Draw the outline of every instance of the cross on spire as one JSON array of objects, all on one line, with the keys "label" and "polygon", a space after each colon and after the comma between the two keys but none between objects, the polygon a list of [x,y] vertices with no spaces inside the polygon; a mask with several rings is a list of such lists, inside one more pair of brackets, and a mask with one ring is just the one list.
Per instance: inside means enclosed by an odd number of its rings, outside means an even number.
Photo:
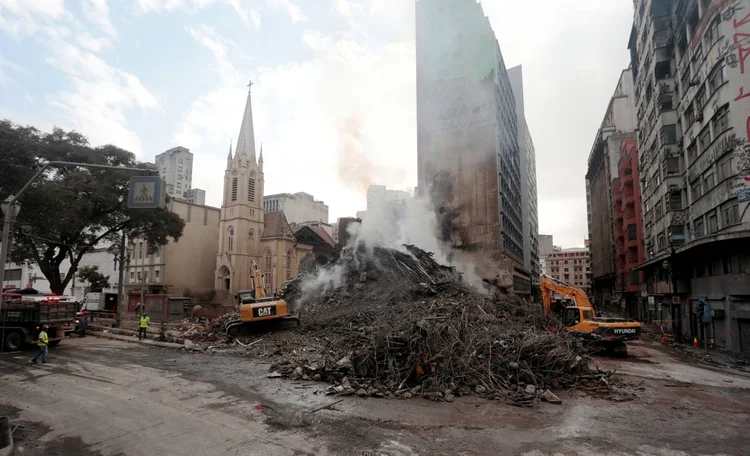
[{"label": "cross on spire", "polygon": [[248,86],[247,84],[248,90],[249,94],[251,90],[251,87],[253,84],[252,80],[250,80]]}]

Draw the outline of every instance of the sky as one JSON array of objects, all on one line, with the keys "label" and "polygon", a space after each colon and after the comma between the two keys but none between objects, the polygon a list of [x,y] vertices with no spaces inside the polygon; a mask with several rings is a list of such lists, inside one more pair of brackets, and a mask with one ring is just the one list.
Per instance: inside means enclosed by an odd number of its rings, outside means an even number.
[{"label": "sky", "polygon": [[[0,118],[48,131],[55,126],[84,133],[93,145],[114,144],[135,153],[140,161],[153,161],[155,155],[179,144],[194,153],[193,186],[207,190],[207,204],[220,206],[227,151],[238,135],[249,82],[253,80],[252,93],[257,148],[263,147],[266,194],[304,191],[329,204],[331,221],[366,208],[365,190],[370,183],[403,190],[416,186],[416,100],[414,2],[410,0],[0,0]],[[632,20],[632,0],[485,0],[482,4],[498,38],[507,67],[523,64],[526,117],[536,150],[540,233],[554,235],[554,244],[566,247],[582,246],[587,232],[584,176],[590,149],[621,71],[628,66],[627,42]]]}]

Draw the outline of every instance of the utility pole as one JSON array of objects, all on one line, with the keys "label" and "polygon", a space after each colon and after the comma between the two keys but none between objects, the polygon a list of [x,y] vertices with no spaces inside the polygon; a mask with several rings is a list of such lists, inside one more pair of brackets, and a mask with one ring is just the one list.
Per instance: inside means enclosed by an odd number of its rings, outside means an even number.
[{"label": "utility pole", "polygon": [[122,319],[121,317],[123,304],[124,282],[124,268],[126,251],[125,253],[126,238],[124,230],[122,230],[119,249],[119,258],[118,291],[118,296],[116,318],[116,325],[119,329],[121,327]]}]

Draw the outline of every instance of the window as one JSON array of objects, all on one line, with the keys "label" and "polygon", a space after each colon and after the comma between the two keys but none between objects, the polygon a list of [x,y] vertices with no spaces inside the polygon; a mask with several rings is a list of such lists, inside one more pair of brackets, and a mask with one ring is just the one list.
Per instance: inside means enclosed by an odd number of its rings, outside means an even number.
[{"label": "window", "polygon": [[174,192],[174,191],[173,187],[170,187],[169,190],[169,194],[173,194]]},{"label": "window", "polygon": [[286,267],[287,269],[291,269],[292,257],[292,251],[288,249],[287,254],[286,263]]},{"label": "window", "polygon": [[709,89],[711,93],[715,92],[724,82],[723,75],[723,65],[719,64],[715,70],[709,75]]},{"label": "window", "polygon": [[7,281],[21,281],[22,279],[22,271],[21,267],[16,269],[6,269],[4,273],[4,280]]},{"label": "window", "polygon": [[183,172],[183,168],[182,166],[178,166],[177,169],[177,171],[181,173]]},{"label": "window", "polygon": [[708,216],[708,222],[709,234],[712,234],[719,230],[718,222],[718,219],[716,211],[714,209]]},{"label": "window", "polygon": [[670,157],[666,159],[666,162],[667,174],[679,174],[680,170],[680,158],[678,157]]},{"label": "window", "polygon": [[730,177],[733,175],[732,166],[732,156],[722,162],[718,166],[718,180],[721,181]]},{"label": "window", "polygon": [[181,158],[178,159],[178,164],[182,164],[183,163],[183,159]]},{"label": "window", "polygon": [[666,125],[662,127],[661,134],[661,140],[662,144],[673,144],[677,142],[677,134],[676,125]]},{"label": "window", "polygon": [[735,203],[730,205],[723,208],[723,226],[725,227],[733,225],[739,223],[739,203]]},{"label": "window", "polygon": [[248,182],[248,194],[247,198],[249,202],[254,202],[255,192],[255,180],[254,178],[250,178]]},{"label": "window", "polygon": [[681,210],[682,208],[682,194],[680,190],[676,191],[669,192],[668,207],[670,211]]},{"label": "window", "polygon": [[701,114],[704,104],[705,106],[706,100],[706,93],[704,88],[701,88],[695,99],[695,107],[697,112]]},{"label": "window", "polygon": [[694,142],[688,146],[687,150],[688,160],[691,161],[695,159],[697,150],[697,142]]},{"label": "window", "polygon": [[177,174],[177,180],[182,180],[183,178],[182,174]]},{"label": "window", "polygon": [[234,237],[234,231],[233,227],[229,227],[228,232],[228,246],[227,250],[229,251],[233,251]]},{"label": "window", "polygon": [[134,282],[135,280],[135,274],[134,272],[130,272],[130,282]]},{"label": "window", "polygon": [[143,242],[140,242],[139,245],[139,249],[138,258],[141,259],[143,258]]},{"label": "window", "polygon": [[696,179],[692,184],[691,186],[692,200],[694,202],[699,199],[702,195],[701,189],[702,191],[700,179]]},{"label": "window", "polygon": [[728,106],[724,106],[717,111],[712,120],[714,131],[714,135],[716,136],[728,128]]},{"label": "window", "polygon": [[685,120],[685,126],[686,130],[688,128],[694,123],[695,119],[695,112],[692,105],[688,105],[685,112],[684,116]]},{"label": "window", "polygon": [[238,185],[238,178],[234,177],[232,181],[231,194],[231,200],[233,201],[237,201]]},{"label": "window", "polygon": [[160,277],[160,272],[159,270],[155,270],[154,273],[154,277],[156,281],[158,281]]},{"label": "window", "polygon": [[666,248],[665,241],[665,237],[664,233],[660,233],[657,237],[657,246],[658,250],[662,250]]},{"label": "window", "polygon": [[636,240],[637,237],[636,226],[635,224],[631,224],[627,226],[628,234],[628,240]]},{"label": "window", "polygon": [[694,226],[695,234],[696,238],[701,237],[705,235],[703,218],[701,216],[700,218],[694,220]]},{"label": "window", "polygon": [[272,256],[270,251],[268,250],[266,250],[265,255],[265,266],[266,270],[271,270],[272,266]]},{"label": "window", "polygon": [[711,190],[715,185],[715,179],[713,171],[709,171],[705,176],[705,192],[707,192]]},{"label": "window", "polygon": [[662,217],[663,213],[663,208],[661,199],[656,203],[655,208],[655,219],[658,220]]},{"label": "window", "polygon": [[699,138],[700,150],[701,153],[705,152],[709,145],[711,141],[711,134],[710,130],[707,126],[700,134]]}]

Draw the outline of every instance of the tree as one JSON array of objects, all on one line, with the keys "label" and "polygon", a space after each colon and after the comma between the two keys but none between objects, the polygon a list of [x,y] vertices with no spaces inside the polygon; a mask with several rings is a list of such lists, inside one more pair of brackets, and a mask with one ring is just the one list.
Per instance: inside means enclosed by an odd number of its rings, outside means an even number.
[{"label": "tree", "polygon": [[98,266],[94,265],[89,266],[83,266],[78,269],[78,277],[89,284],[88,291],[93,292],[100,292],[105,288],[110,288],[109,276],[105,276],[98,271]]},{"label": "tree", "polygon": [[[73,278],[83,255],[102,242],[117,243],[123,231],[128,238],[139,237],[144,238],[151,254],[171,240],[178,241],[182,234],[184,222],[179,216],[165,209],[147,210],[130,210],[126,208],[127,188],[132,172],[74,167],[50,169],[19,198],[22,208],[14,226],[15,243],[9,255],[14,262],[28,260],[36,264],[49,282],[53,293],[61,294]],[[0,163],[0,194],[2,199],[15,192],[47,161],[63,161],[126,167],[148,167],[138,163],[132,153],[112,145],[92,148],[84,136],[74,131],[69,132],[56,128],[50,133],[43,133],[31,127],[21,127],[3,120],[0,124],[0,150],[4,156]],[[60,266],[65,259],[70,260],[70,268],[61,276]]]}]

